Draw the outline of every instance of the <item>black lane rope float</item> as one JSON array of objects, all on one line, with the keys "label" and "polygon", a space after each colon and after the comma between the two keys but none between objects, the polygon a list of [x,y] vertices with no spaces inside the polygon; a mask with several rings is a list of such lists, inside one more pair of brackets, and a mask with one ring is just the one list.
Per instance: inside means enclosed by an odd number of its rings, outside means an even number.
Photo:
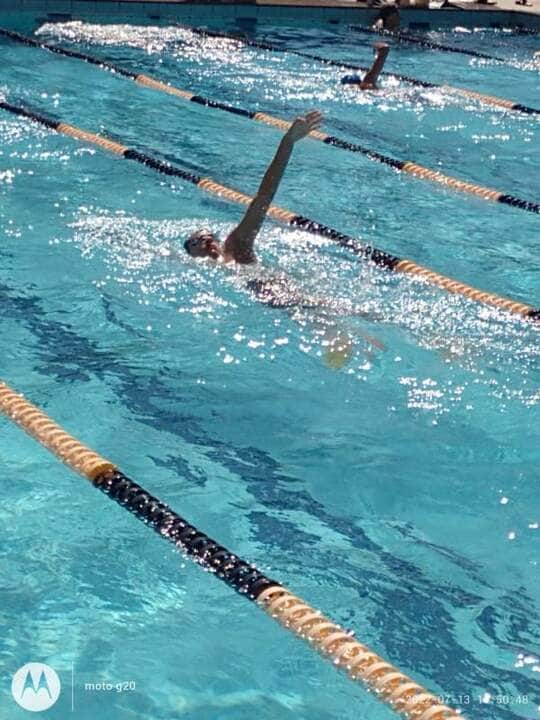
[{"label": "black lane rope float", "polygon": [[[291,226],[328,239],[351,251],[361,258],[372,262],[379,267],[394,272],[414,275],[441,289],[522,317],[535,323],[540,322],[540,309],[524,303],[483,291],[441,274],[407,259],[402,259],[370,245],[365,244],[351,236],[291,211],[272,205],[267,212],[270,217]],[[95,145],[126,159],[135,161],[166,175],[175,177],[188,182],[209,193],[243,205],[252,203],[253,197],[221,184],[207,177],[203,178],[150,155],[128,147],[120,143],[60,121],[51,119],[32,110],[0,101],[0,108],[15,115],[29,119],[57,132],[84,142]]]},{"label": "black lane rope float", "polygon": [[242,559],[197,528],[139,485],[127,477],[112,463],[78,441],[39,409],[4,383],[0,381],[0,411],[59,458],[73,470],[89,480],[91,484],[147,525],[204,568],[263,610],[285,628],[306,641],[332,663],[347,672],[350,678],[363,684],[395,712],[410,720],[463,720],[463,716],[441,702],[438,698],[367,647],[356,640],[351,633],[333,622],[278,582],[268,577],[252,564]]},{"label": "black lane rope float", "polygon": [[[497,202],[540,215],[540,203],[527,200],[487,187],[455,178],[410,161],[396,159],[356,143],[350,142],[317,130],[310,133],[310,137],[332,146],[355,153],[361,154],[396,170],[459,192],[470,194],[491,201]],[[41,42],[16,32],[0,28],[0,36],[4,36],[21,43],[49,51],[62,56],[79,59],[128,78],[145,87],[214,109],[251,119],[286,131],[292,123],[266,113],[252,111],[219,102],[165,83],[156,78],[126,70],[114,64],[89,55]]]},{"label": "black lane rope float", "polygon": [[527,28],[522,26],[520,27],[516,26],[516,27],[511,28],[511,34],[526,35],[536,35],[540,34],[540,30],[531,28]]},{"label": "black lane rope float", "polygon": [[[321,56],[278,46],[264,41],[257,41],[227,33],[178,24],[178,26],[202,37],[227,39],[260,49],[291,54],[323,63],[327,65],[364,72],[367,72],[369,68],[344,62],[334,60]],[[441,84],[433,83],[401,74],[390,72],[382,72],[381,75],[397,78],[407,83],[426,88],[438,88],[446,92],[457,94],[493,106],[501,107],[509,110],[529,114],[540,114],[540,109],[533,108],[510,100],[458,87]]]},{"label": "black lane rope float", "polygon": [[511,64],[509,59],[491,55],[480,51],[442,44],[429,39],[414,35],[401,31],[391,31],[383,29],[376,29],[363,26],[353,25],[349,25],[348,28],[355,32],[381,36],[391,38],[401,42],[415,44],[427,48],[445,52],[461,54],[483,59],[492,60],[502,63]]}]

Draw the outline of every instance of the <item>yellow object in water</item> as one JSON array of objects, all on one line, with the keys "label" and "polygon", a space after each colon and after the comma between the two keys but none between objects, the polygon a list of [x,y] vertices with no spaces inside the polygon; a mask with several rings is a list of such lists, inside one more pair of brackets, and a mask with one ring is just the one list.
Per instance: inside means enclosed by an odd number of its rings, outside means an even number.
[{"label": "yellow object in water", "polygon": [[353,341],[349,334],[333,327],[327,331],[323,340],[323,346],[326,348],[325,353],[325,364],[332,369],[339,370],[345,366],[352,356],[354,347]]}]

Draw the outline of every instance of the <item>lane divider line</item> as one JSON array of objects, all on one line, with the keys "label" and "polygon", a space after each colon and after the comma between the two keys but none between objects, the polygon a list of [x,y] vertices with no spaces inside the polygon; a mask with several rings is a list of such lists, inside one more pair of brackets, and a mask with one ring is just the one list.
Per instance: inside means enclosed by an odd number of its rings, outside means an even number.
[{"label": "lane divider line", "polygon": [[[192,26],[177,24],[177,26],[190,31],[202,37],[228,39],[244,45],[274,52],[288,53],[328,65],[363,72],[367,72],[369,68],[344,62],[337,61],[321,56],[274,45],[265,41],[256,41],[223,32],[213,31]],[[470,91],[459,87],[439,84],[422,80],[401,74],[390,72],[382,72],[381,75],[395,78],[414,85],[426,88],[438,88],[444,91],[472,98],[484,104],[505,108],[509,110],[529,114],[540,114],[540,109],[533,108],[510,100],[505,100],[486,94],[475,92],[472,96]]]},{"label": "lane divider line", "polygon": [[[474,195],[481,198],[510,205],[516,208],[535,213],[540,215],[540,203],[522,199],[509,194],[466,181],[460,180],[409,161],[398,160],[358,144],[349,142],[320,131],[312,131],[309,136],[328,145],[366,156],[370,159],[415,176],[416,178],[436,183],[453,190]],[[147,75],[132,73],[106,61],[101,67],[109,71],[117,72],[133,80],[141,86],[165,93],[208,107],[248,118],[284,131],[288,130],[292,123],[263,112],[254,112],[219,102],[173,86]],[[0,34],[16,41],[65,56],[87,61],[99,66],[99,59],[92,56],[36,41],[19,33],[0,28]]]},{"label": "lane divider line", "polygon": [[[277,206],[271,206],[268,211],[269,216],[289,225],[326,238],[353,252],[358,256],[386,270],[415,275],[432,284],[452,294],[458,294],[468,299],[492,306],[535,322],[540,322],[540,310],[530,305],[478,289],[433,271],[410,260],[400,258],[370,245],[366,245],[353,237],[303,216]],[[188,182],[214,195],[246,206],[252,201],[253,197],[216,182],[210,178],[203,178],[164,161],[98,135],[59,121],[55,121],[31,110],[0,101],[0,109],[34,121],[72,138],[95,145],[126,159],[133,160],[166,175],[173,176]]]},{"label": "lane divider line", "polygon": [[411,720],[463,720],[463,716],[444,704],[433,694],[353,637],[351,633],[335,623],[276,581],[269,578],[250,563],[242,559],[181,517],[168,506],[122,473],[114,464],[95,453],[66,432],[44,413],[5,383],[0,381],[0,412],[37,440],[75,471],[88,479],[94,486],[178,548],[197,563],[262,609],[283,627],[304,640],[325,658],[346,672],[352,680],[361,683],[394,711]]},{"label": "lane divider line", "polygon": [[451,53],[461,54],[483,59],[492,60],[501,63],[513,65],[509,59],[491,55],[480,51],[442,44],[426,38],[401,31],[391,31],[383,29],[376,29],[352,24],[347,27],[354,32],[393,38],[399,42],[415,44],[430,49]]}]

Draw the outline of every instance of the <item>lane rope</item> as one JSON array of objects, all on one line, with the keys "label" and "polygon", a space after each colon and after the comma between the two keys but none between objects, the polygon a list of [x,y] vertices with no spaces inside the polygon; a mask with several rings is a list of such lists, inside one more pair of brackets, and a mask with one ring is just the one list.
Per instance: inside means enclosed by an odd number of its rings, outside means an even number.
[{"label": "lane rope", "polygon": [[66,432],[33,404],[4,383],[0,381],[0,411],[75,471],[88,479],[94,486],[174,545],[179,550],[263,610],[283,627],[304,640],[325,658],[346,672],[351,679],[362,684],[395,712],[410,720],[463,720],[463,716],[444,704],[433,694],[353,637],[352,633],[334,622],[276,581],[268,577],[252,564],[240,558],[173,511],[170,507],[123,474],[114,464],[95,453]]},{"label": "lane rope", "polygon": [[[190,31],[202,37],[227,39],[255,48],[277,52],[287,53],[323,63],[327,65],[364,72],[367,72],[369,68],[344,62],[337,61],[321,56],[274,45],[264,41],[256,41],[241,37],[232,34],[178,24],[177,26]],[[540,114],[540,109],[533,108],[516,102],[477,92],[473,92],[459,87],[433,83],[401,74],[390,72],[382,72],[381,75],[395,78],[414,85],[426,88],[438,88],[446,92],[472,98],[484,104],[500,107],[513,111],[529,114]]]},{"label": "lane rope", "polygon": [[[502,203],[530,212],[540,214],[540,203],[522,199],[507,193],[449,176],[439,171],[435,171],[413,162],[396,159],[356,143],[353,143],[320,131],[312,131],[309,136],[331,146],[362,155],[396,170],[410,174],[419,179],[439,184],[448,189],[473,195],[480,198]],[[21,43],[55,53],[62,56],[79,59],[128,78],[142,86],[211,108],[257,121],[284,131],[288,129],[292,123],[263,112],[255,112],[210,99],[200,95],[165,83],[156,78],[126,70],[114,64],[89,55],[40,42],[19,33],[0,28],[0,35]]]},{"label": "lane rope", "polygon": [[[329,239],[360,257],[386,270],[414,275],[433,285],[446,291],[520,316],[535,323],[540,322],[540,309],[524,303],[483,291],[439,273],[407,259],[402,259],[370,245],[365,244],[351,236],[303,216],[277,206],[270,206],[267,215],[286,224]],[[219,197],[247,206],[252,201],[253,197],[216,182],[210,178],[203,178],[150,155],[66,123],[46,117],[32,110],[1,101],[0,108],[10,113],[36,122],[50,129],[81,141],[95,145],[124,158],[135,161],[166,175],[177,177]]]},{"label": "lane rope", "polygon": [[450,53],[454,53],[466,55],[482,59],[485,59],[507,64],[512,64],[509,59],[491,55],[480,51],[442,44],[426,38],[401,31],[391,31],[383,29],[376,29],[363,26],[353,25],[347,26],[354,32],[375,35],[392,38],[399,42],[415,44],[427,48]]}]

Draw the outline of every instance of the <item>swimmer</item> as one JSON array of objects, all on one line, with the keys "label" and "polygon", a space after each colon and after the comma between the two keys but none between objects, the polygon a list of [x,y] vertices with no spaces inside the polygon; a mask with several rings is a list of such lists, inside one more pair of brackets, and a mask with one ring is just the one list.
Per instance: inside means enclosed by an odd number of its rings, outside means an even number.
[{"label": "swimmer", "polygon": [[[295,143],[319,128],[322,122],[322,114],[317,111],[310,111],[306,115],[297,118],[283,137],[273,158],[265,173],[257,193],[251,202],[241,221],[222,243],[211,230],[201,229],[192,233],[184,243],[185,250],[192,258],[209,260],[216,264],[238,269],[241,265],[254,265],[257,261],[254,244],[290,159]],[[349,301],[316,297],[304,294],[301,289],[295,287],[288,277],[281,274],[270,276],[260,274],[247,280],[246,286],[260,302],[279,309],[289,309],[293,308],[308,309],[318,308],[328,310],[340,315],[366,315]]]},{"label": "swimmer", "polygon": [[399,0],[393,3],[387,4],[382,6],[376,19],[372,26],[373,29],[378,30],[385,30],[389,32],[399,31],[400,23]]},{"label": "swimmer", "polygon": [[317,111],[310,111],[304,116],[296,118],[282,139],[274,156],[264,175],[256,195],[250,204],[241,221],[222,244],[212,231],[204,229],[195,232],[185,241],[184,248],[189,255],[195,258],[207,258],[219,264],[237,263],[243,265],[255,263],[257,259],[254,250],[254,243],[284,174],[292,153],[295,143],[319,128],[322,122],[322,114]]},{"label": "swimmer", "polygon": [[378,90],[377,81],[382,71],[390,49],[388,44],[383,42],[378,42],[373,45],[375,53],[375,58],[371,67],[362,79],[359,75],[350,75],[346,76],[341,79],[342,84],[354,85],[360,90]]},{"label": "swimmer", "polygon": [[[210,229],[200,229],[190,235],[184,243],[184,249],[192,258],[209,261],[216,265],[238,270],[242,266],[254,266],[257,262],[254,245],[273,199],[289,162],[295,144],[319,128],[322,122],[322,114],[317,111],[310,111],[306,115],[296,118],[280,142],[276,152],[264,175],[256,195],[250,204],[241,221],[226,238],[223,243]],[[372,315],[348,300],[317,297],[305,294],[300,288],[296,287],[288,277],[281,274],[270,276],[261,274],[259,278],[251,276],[246,283],[246,287],[258,301],[275,308],[291,311],[318,309],[320,320],[322,314],[363,317],[373,319]],[[327,318],[327,323],[332,324],[331,318]],[[377,340],[370,343],[376,346]]]}]

